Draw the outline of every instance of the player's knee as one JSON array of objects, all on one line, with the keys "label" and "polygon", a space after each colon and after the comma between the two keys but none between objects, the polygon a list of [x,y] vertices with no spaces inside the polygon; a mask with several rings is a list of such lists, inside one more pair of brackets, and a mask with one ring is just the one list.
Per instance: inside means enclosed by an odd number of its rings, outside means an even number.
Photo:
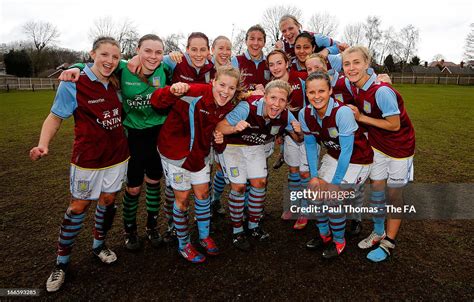
[{"label": "player's knee", "polygon": [[244,195],[246,191],[246,185],[244,184],[231,184],[231,190],[232,190],[237,193],[239,194],[237,195]]},{"label": "player's knee", "polygon": [[109,194],[111,193],[102,193],[99,199],[99,204],[106,206],[110,206],[110,205],[114,204],[115,200],[116,193],[115,195],[115,193]]},{"label": "player's knee", "polygon": [[140,186],[138,187],[127,187],[126,190],[130,195],[135,196],[139,195],[141,191],[141,187]]},{"label": "player's knee", "polygon": [[82,200],[72,200],[67,210],[68,213],[78,215],[84,213],[88,208],[90,204],[90,201]]},{"label": "player's knee", "polygon": [[251,181],[251,186],[255,187],[256,188],[265,188],[267,183],[267,182],[266,178],[262,178],[258,179],[255,179]]}]

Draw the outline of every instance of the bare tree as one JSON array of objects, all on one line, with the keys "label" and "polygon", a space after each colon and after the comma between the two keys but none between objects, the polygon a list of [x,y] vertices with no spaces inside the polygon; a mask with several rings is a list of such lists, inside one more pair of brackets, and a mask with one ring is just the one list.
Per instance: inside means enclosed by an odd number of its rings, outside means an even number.
[{"label": "bare tree", "polygon": [[236,37],[232,37],[232,51],[234,55],[238,55],[242,53],[244,49],[245,43],[246,31],[241,29],[240,29],[235,36]]},{"label": "bare tree", "polygon": [[391,25],[389,28],[383,31],[380,41],[377,48],[378,52],[378,62],[382,63],[385,59],[385,56],[392,51],[393,45],[394,47],[394,42],[396,38],[396,34],[395,30]]},{"label": "bare tree", "polygon": [[353,24],[349,24],[345,26],[342,38],[343,41],[350,45],[359,45],[364,44],[365,40],[365,33],[364,24],[362,23],[357,23]]},{"label": "bare tree", "polygon": [[51,23],[42,21],[31,21],[24,24],[23,29],[24,32],[33,43],[38,52],[49,46],[54,45],[57,39],[59,38],[60,34],[56,26]]},{"label": "bare tree", "polygon": [[43,60],[44,62],[43,53],[46,48],[54,45],[57,39],[60,35],[58,30],[56,26],[51,23],[42,21],[31,21],[24,24],[23,29],[24,32],[32,43],[35,49],[30,52],[30,56],[33,63],[33,71],[34,75],[38,75],[44,67]]},{"label": "bare tree", "polygon": [[308,23],[307,29],[316,33],[319,33],[326,36],[333,37],[337,34],[337,30],[339,25],[339,22],[336,16],[328,14],[327,11],[323,13],[317,13],[312,15]]},{"label": "bare tree", "polygon": [[381,38],[382,33],[380,29],[380,27],[381,21],[379,17],[375,16],[369,16],[367,19],[365,25],[364,23],[365,36],[367,43],[367,47],[373,54],[374,52],[377,44]]},{"label": "bare tree", "polygon": [[399,40],[402,46],[403,45],[401,53],[402,55],[401,59],[404,64],[408,62],[410,58],[416,54],[417,48],[416,48],[419,38],[419,33],[418,29],[411,24],[410,24],[405,27],[401,29],[399,36]]},{"label": "bare tree", "polygon": [[445,60],[445,56],[441,54],[437,54],[433,56],[432,60],[435,61],[440,62],[438,61],[443,61]]},{"label": "bare tree", "polygon": [[165,45],[165,53],[167,54],[173,51],[178,51],[182,52],[185,47],[186,46],[184,41],[185,37],[182,33],[178,33],[180,34],[171,34],[167,36],[163,39],[163,41]]},{"label": "bare tree", "polygon": [[282,16],[286,14],[290,14],[294,16],[301,22],[300,20],[302,16],[302,11],[297,7],[293,6],[289,6],[277,5],[279,6],[268,7],[264,12],[262,26],[264,28],[267,35],[267,44],[274,45],[280,38],[279,20]]},{"label": "bare tree", "polygon": [[101,36],[109,36],[115,38],[119,43],[121,47],[121,52],[125,58],[132,56],[135,50],[139,36],[137,29],[134,23],[130,19],[125,19],[120,22],[116,22],[109,16],[105,17],[94,20],[93,26],[89,30],[89,37],[92,41]]},{"label": "bare tree", "polygon": [[465,47],[464,57],[466,61],[470,61],[474,60],[474,23],[471,23],[470,26],[470,31],[466,38]]}]

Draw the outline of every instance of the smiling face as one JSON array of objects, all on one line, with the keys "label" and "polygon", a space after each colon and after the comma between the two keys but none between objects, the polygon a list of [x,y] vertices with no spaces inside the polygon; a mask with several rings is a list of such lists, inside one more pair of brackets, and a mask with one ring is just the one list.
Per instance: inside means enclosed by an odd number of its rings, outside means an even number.
[{"label": "smiling face", "polygon": [[327,67],[325,63],[321,59],[317,57],[313,58],[310,58],[306,59],[305,64],[308,75],[314,72],[327,72]]},{"label": "smiling face", "polygon": [[349,79],[350,82],[355,83],[357,87],[362,87],[364,83],[368,80],[369,76],[367,73],[369,66],[369,62],[361,51],[354,51],[352,52],[345,52],[343,56],[343,68],[345,76]]},{"label": "smiling face", "polygon": [[196,37],[197,38],[192,38],[189,43],[189,46],[187,46],[187,53],[188,53],[191,60],[193,66],[197,68],[200,68],[204,66],[206,62],[206,60],[209,54],[209,48],[207,42],[204,38]]},{"label": "smiling face", "polygon": [[262,50],[265,44],[265,39],[264,34],[260,31],[256,30],[248,33],[248,38],[247,36],[246,42],[247,48],[249,53],[252,58],[260,58],[263,54]]},{"label": "smiling face", "polygon": [[101,82],[107,82],[109,78],[118,65],[121,56],[120,50],[116,45],[109,43],[102,43],[98,48],[90,52],[91,57],[95,61],[91,69]]},{"label": "smiling face", "polygon": [[137,53],[139,57],[141,63],[142,69],[144,74],[149,74],[153,73],[160,64],[163,58],[164,51],[164,47],[162,42],[154,40],[144,40],[141,44],[137,49]]},{"label": "smiling face", "polygon": [[298,35],[300,30],[300,26],[296,24],[294,20],[290,18],[288,18],[281,22],[280,23],[280,32],[281,30],[283,36],[288,43],[293,44],[295,43],[295,40]]},{"label": "smiling face", "polygon": [[264,117],[274,119],[277,117],[286,109],[287,103],[288,94],[286,90],[276,87],[266,92],[264,98],[265,98],[264,113]]},{"label": "smiling face", "polygon": [[309,39],[304,37],[300,37],[300,38],[296,40],[294,48],[295,52],[295,54],[299,62],[303,64],[308,56],[314,52],[314,48],[311,43]]},{"label": "smiling face", "polygon": [[213,90],[212,88],[213,96],[215,101],[218,106],[225,106],[228,102],[232,100],[237,90],[238,82],[237,78],[226,74],[222,74],[212,82]]},{"label": "smiling face", "polygon": [[230,64],[231,52],[231,43],[229,40],[225,39],[218,39],[220,40],[216,41],[212,48],[212,52],[216,62],[221,66]]},{"label": "smiling face", "polygon": [[315,79],[306,83],[306,95],[308,99],[311,104],[318,112],[318,114],[321,113],[320,116],[324,115],[326,111],[330,97],[332,93],[332,89],[326,80],[322,79]]},{"label": "smiling face", "polygon": [[279,79],[283,77],[288,74],[288,63],[285,59],[282,54],[278,53],[268,56],[267,59],[269,69],[273,76],[277,79]]}]

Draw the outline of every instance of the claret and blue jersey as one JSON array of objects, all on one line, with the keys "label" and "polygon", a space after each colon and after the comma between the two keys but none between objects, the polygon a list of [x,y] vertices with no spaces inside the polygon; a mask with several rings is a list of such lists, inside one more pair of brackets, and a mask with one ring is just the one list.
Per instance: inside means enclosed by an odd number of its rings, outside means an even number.
[{"label": "claret and blue jersey", "polygon": [[239,121],[243,120],[248,122],[251,126],[239,133],[225,136],[225,143],[239,145],[262,145],[272,141],[277,134],[282,134],[284,130],[291,131],[293,130],[291,123],[295,118],[292,113],[285,109],[279,116],[274,119],[264,119],[264,111],[265,101],[263,97],[253,97],[248,100],[242,101],[225,117],[228,122],[231,126],[235,126]]},{"label": "claret and blue jersey", "polygon": [[122,107],[116,89],[110,84],[100,82],[89,67],[85,66],[77,82],[61,82],[51,109],[51,113],[64,120],[74,114],[75,123],[74,130],[75,135],[71,163],[82,168],[99,169],[109,167],[122,162],[128,158],[128,148],[122,124]]},{"label": "claret and blue jersey", "polygon": [[302,109],[299,113],[299,119],[304,136],[311,176],[317,177],[318,162],[319,156],[319,149],[315,143],[320,143],[326,147],[329,155],[338,161],[338,165],[332,183],[336,184],[340,184],[347,170],[349,163],[360,164],[368,164],[372,163],[373,157],[373,152],[365,136],[358,126],[351,109],[338,101],[330,98],[327,109],[323,118],[320,118],[316,110],[311,104]]}]

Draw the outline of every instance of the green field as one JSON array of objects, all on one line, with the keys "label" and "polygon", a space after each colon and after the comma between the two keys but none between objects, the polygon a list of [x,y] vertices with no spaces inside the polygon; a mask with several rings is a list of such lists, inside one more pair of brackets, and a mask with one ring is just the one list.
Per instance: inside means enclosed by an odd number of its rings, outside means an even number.
[{"label": "green field", "polygon": [[[472,302],[474,290],[472,285],[473,257],[474,220],[406,220],[397,239],[397,248],[392,261],[375,265],[365,260],[366,252],[355,247],[360,238],[349,238],[347,254],[329,263],[317,253],[304,249],[304,243],[316,235],[314,223],[309,224],[305,230],[296,233],[291,227],[293,223],[280,220],[282,193],[287,184],[287,167],[271,171],[265,209],[265,228],[272,236],[270,242],[254,243],[254,251],[246,255],[232,247],[230,216],[217,220],[215,238],[224,254],[199,266],[194,266],[179,258],[173,243],[156,250],[145,244],[143,250],[137,253],[127,252],[123,244],[122,211],[120,206],[106,243],[116,252],[120,259],[116,265],[105,268],[92,257],[90,249],[94,211],[90,208],[83,230],[76,240],[69,279],[59,293],[49,296],[44,293],[44,283],[53,266],[59,225],[69,202],[69,163],[73,137],[73,119],[66,120],[51,145],[50,156],[34,163],[28,158],[28,151],[37,144],[42,122],[48,113],[54,97],[54,91],[0,93],[0,171],[2,194],[0,200],[0,258],[5,260],[0,271],[0,288],[29,288],[42,289],[41,296],[47,300],[75,301],[79,298],[105,300],[115,296],[119,300],[244,300],[304,300],[314,296],[316,300],[349,300],[356,296],[363,300],[448,300],[459,297]],[[474,87],[405,85],[396,87],[404,96],[408,111],[416,129],[415,181],[419,183],[470,183],[474,182],[472,147]],[[146,212],[143,193],[137,215],[140,233],[144,231]],[[364,237],[370,231],[372,222],[368,219],[364,224]],[[161,217],[159,226],[162,233],[166,226],[165,218]],[[192,236],[197,239],[195,227],[191,227]],[[176,291],[181,283],[187,285]],[[121,195],[116,202],[121,204]]]},{"label": "green field", "polygon": [[[416,135],[415,176],[416,182],[443,183],[454,182],[459,183],[474,182],[474,161],[471,150],[474,139],[473,131],[474,127],[474,87],[425,85],[397,85],[396,87],[403,95],[409,115],[415,127]],[[23,173],[33,173],[37,169],[50,169],[54,174],[67,170],[73,135],[72,128],[73,123],[72,118],[66,121],[50,148],[50,158],[40,163],[31,163],[27,157],[29,149],[37,143],[42,122],[48,113],[54,97],[54,91],[39,91],[35,92],[20,92],[0,93],[0,109],[1,149],[0,160],[2,168],[0,174],[16,180],[21,176],[29,177]],[[47,178],[42,181],[55,181]]]}]

